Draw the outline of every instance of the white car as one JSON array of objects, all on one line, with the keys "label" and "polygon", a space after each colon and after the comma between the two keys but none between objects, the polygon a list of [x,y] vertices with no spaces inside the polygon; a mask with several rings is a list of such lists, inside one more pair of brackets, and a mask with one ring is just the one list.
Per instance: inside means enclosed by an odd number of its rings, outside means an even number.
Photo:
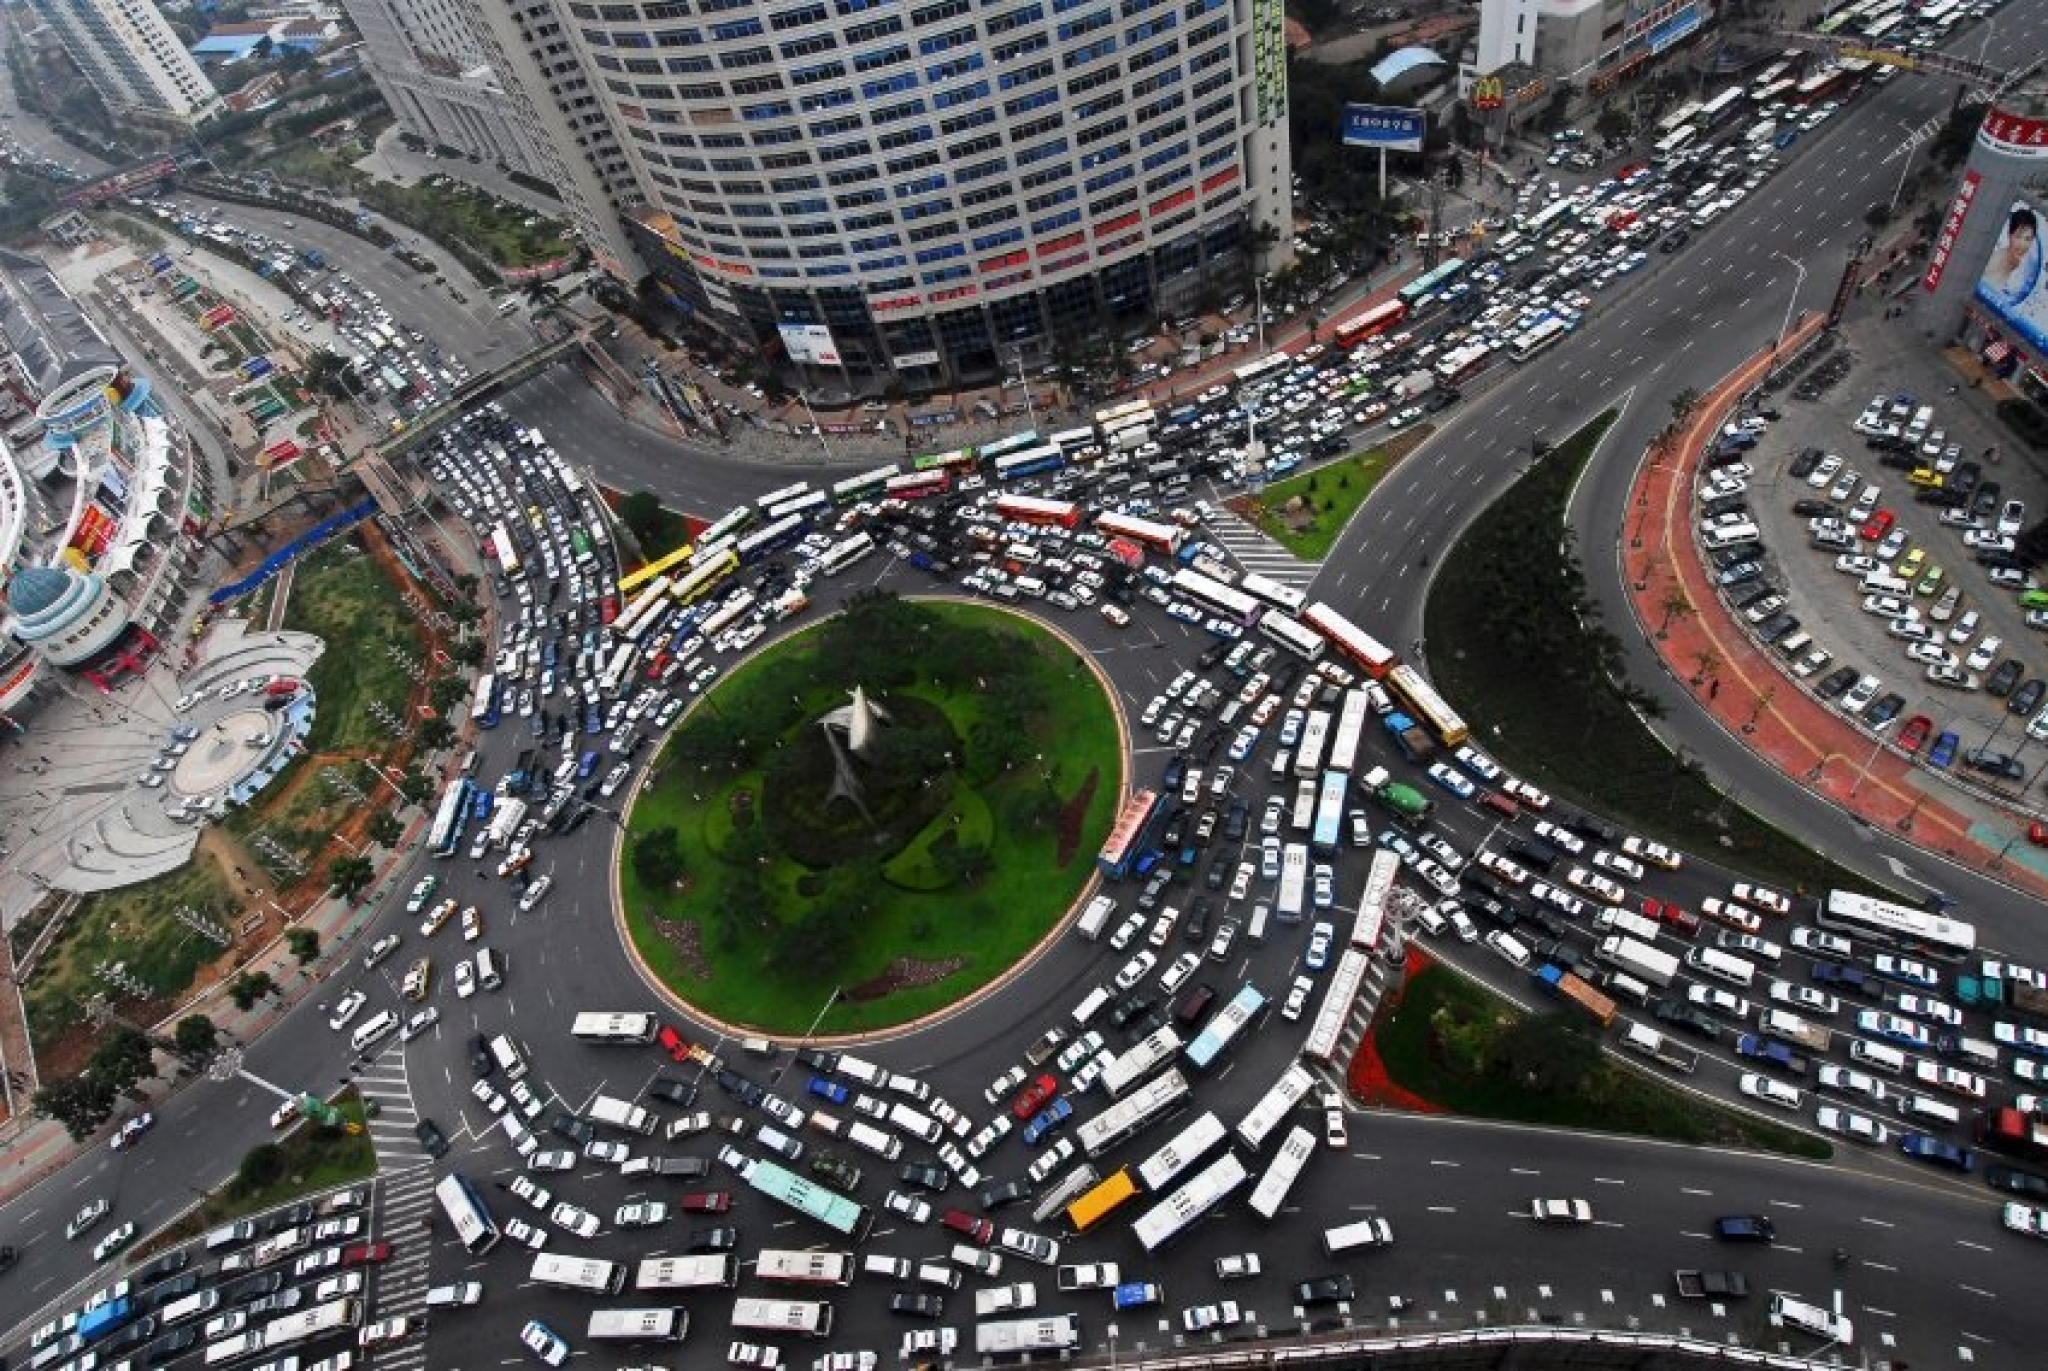
[{"label": "white car", "polygon": [[1801,1106],[1804,1097],[1801,1091],[1775,1079],[1758,1073],[1743,1073],[1738,1080],[1738,1089],[1745,1095],[1780,1108],[1797,1111]]},{"label": "white car", "polygon": [[548,1240],[548,1230],[529,1223],[520,1217],[514,1216],[504,1221],[503,1228],[504,1235],[536,1251],[544,1249]]},{"label": "white car", "polygon": [[1258,1276],[1263,1269],[1258,1253],[1229,1254],[1215,1259],[1215,1273],[1219,1280],[1247,1279]]},{"label": "white car", "polygon": [[1883,1104],[1891,1097],[1889,1089],[1869,1074],[1838,1065],[1824,1063],[1817,1068],[1816,1081],[1820,1088],[1858,1097],[1875,1104]]},{"label": "white car", "polygon": [[1630,881],[1641,881],[1645,875],[1645,869],[1640,862],[1627,856],[1603,849],[1592,854],[1591,861],[1596,867]]},{"label": "white car", "polygon": [[459,998],[466,999],[474,995],[477,988],[477,980],[474,965],[469,959],[465,958],[456,963],[454,971],[454,984]]},{"label": "white car", "polygon": [[1984,637],[1969,653],[1964,660],[1964,665],[1972,671],[1982,672],[1990,669],[2002,647],[2002,639],[1995,635]]},{"label": "white car", "polygon": [[126,1221],[108,1233],[94,1246],[92,1254],[95,1262],[104,1262],[127,1246],[136,1236],[137,1229],[134,1221]]},{"label": "white car", "polygon": [[1840,1011],[1840,1002],[1837,997],[1807,985],[1774,979],[1768,986],[1768,995],[1773,1001],[1825,1017],[1832,1017]]},{"label": "white car", "polygon": [[615,1227],[622,1230],[649,1228],[661,1224],[668,1218],[669,1208],[665,1202],[643,1199],[633,1199],[619,1206],[615,1214]]},{"label": "white car", "polygon": [[1242,1317],[1239,1306],[1235,1301],[1223,1301],[1218,1303],[1189,1307],[1183,1311],[1182,1322],[1184,1330],[1189,1333],[1197,1333],[1234,1326],[1241,1321]]},{"label": "white car", "polygon": [[[1026,1080],[1027,1072],[1023,1066],[1013,1066],[1001,1074],[984,1089],[985,1102],[992,1107],[1000,1105]],[[1120,978],[1119,989],[1127,989],[1128,985],[1123,985]],[[1131,983],[1135,984],[1137,977],[1133,977]]]},{"label": "white car", "polygon": [[520,1331],[520,1341],[537,1360],[550,1367],[561,1367],[569,1359],[570,1346],[549,1327],[538,1320],[529,1320]]},{"label": "white car", "polygon": [[1064,1136],[1056,1139],[1047,1148],[1028,1168],[1027,1175],[1034,1186],[1041,1185],[1063,1164],[1076,1154],[1076,1144],[1072,1139]]},{"label": "white car", "polygon": [[965,1145],[968,1156],[975,1160],[979,1159],[1012,1131],[1013,1125],[1010,1114],[1004,1113],[995,1116],[972,1138]]},{"label": "white car", "polygon": [[931,1221],[932,1209],[928,1201],[906,1193],[892,1190],[884,1198],[884,1209],[914,1224],[923,1224]]},{"label": "white car", "polygon": [[1661,867],[1667,870],[1676,870],[1681,867],[1683,859],[1682,854],[1662,844],[1632,835],[1624,838],[1621,845],[1622,852],[1641,861]]},{"label": "white car", "polygon": [[361,1011],[367,1002],[367,994],[360,990],[351,990],[338,1001],[328,1021],[330,1029],[336,1032],[343,1031]]},{"label": "white car", "polygon": [[1281,1010],[1281,1016],[1284,1021],[1293,1022],[1299,1020],[1304,1012],[1313,989],[1314,981],[1306,975],[1298,975],[1294,979]]},{"label": "white car", "polygon": [[1831,1105],[1823,1105],[1817,1109],[1815,1117],[1817,1125],[1823,1130],[1840,1135],[1856,1142],[1874,1146],[1884,1146],[1889,1142],[1891,1134],[1888,1128],[1871,1117]]},{"label": "white car", "polygon": [[778,1347],[741,1341],[734,1341],[729,1344],[726,1356],[730,1365],[755,1369],[755,1371],[774,1371],[782,1366],[782,1353]]},{"label": "white car", "polygon": [[1588,1201],[1572,1198],[1536,1198],[1531,1201],[1530,1217],[1540,1223],[1568,1225],[1584,1225],[1593,1222],[1593,1212]]}]

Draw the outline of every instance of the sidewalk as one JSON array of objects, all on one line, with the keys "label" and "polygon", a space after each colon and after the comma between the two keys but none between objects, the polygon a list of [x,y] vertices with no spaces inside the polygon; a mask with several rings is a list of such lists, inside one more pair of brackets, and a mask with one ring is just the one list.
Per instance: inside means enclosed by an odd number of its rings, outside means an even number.
[{"label": "sidewalk", "polygon": [[[1927,853],[1981,870],[2034,895],[2048,897],[2048,855],[2026,844],[2024,819],[1907,758],[1886,739],[1874,739],[1813,696],[1752,638],[1721,601],[1694,542],[1692,490],[1700,453],[1741,396],[1761,380],[1770,367],[1770,354],[1762,351],[1708,392],[1680,438],[1669,449],[1652,449],[1638,470],[1631,504],[1635,514],[1621,553],[1635,619],[1675,680],[1688,684],[1699,705],[1726,731],[1791,780],[1872,826],[1888,827]],[[1801,343],[1819,331],[1821,319],[1804,318],[1790,341]]]}]

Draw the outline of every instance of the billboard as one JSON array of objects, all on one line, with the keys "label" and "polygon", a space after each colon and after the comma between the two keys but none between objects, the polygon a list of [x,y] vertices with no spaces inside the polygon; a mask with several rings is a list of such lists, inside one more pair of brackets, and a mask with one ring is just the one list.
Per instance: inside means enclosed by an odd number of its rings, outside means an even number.
[{"label": "billboard", "polygon": [[1347,146],[1404,152],[1421,152],[1426,130],[1425,116],[1420,109],[1347,103],[1345,107],[1342,141]]},{"label": "billboard", "polygon": [[2044,280],[2041,212],[2024,200],[2015,200],[2003,213],[1996,241],[1974,288],[1974,297],[2028,343],[2036,353],[2048,353],[2048,280]]},{"label": "billboard", "polygon": [[791,359],[801,364],[840,366],[842,360],[828,325],[780,323],[776,326],[782,341]]},{"label": "billboard", "polygon": [[1930,293],[1938,287],[1945,272],[1950,257],[1981,183],[1981,178],[1976,171],[1970,171],[1964,176],[1930,257],[1929,264],[1923,278],[1923,288]]}]

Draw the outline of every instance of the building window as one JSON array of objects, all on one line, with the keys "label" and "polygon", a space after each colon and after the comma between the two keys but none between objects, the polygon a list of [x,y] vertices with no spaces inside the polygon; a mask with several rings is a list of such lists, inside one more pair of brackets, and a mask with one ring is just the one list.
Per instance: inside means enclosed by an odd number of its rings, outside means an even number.
[{"label": "building window", "polygon": [[939,3],[928,5],[912,11],[910,16],[913,27],[925,27],[954,18],[963,17],[971,13],[972,7],[970,0],[940,0]]},{"label": "building window", "polygon": [[715,25],[711,30],[713,39],[717,41],[727,41],[741,38],[761,35],[764,31],[761,21],[757,18],[749,18]]},{"label": "building window", "polygon": [[855,70],[863,73],[878,70],[897,63],[909,60],[911,54],[907,44],[897,44],[886,48],[857,55],[854,59]]},{"label": "building window", "polygon": [[987,32],[992,36],[1011,31],[1029,24],[1041,21],[1044,17],[1043,4],[1033,3],[988,18],[984,21]]},{"label": "building window", "polygon": [[726,70],[766,65],[774,61],[773,51],[765,45],[751,48],[723,53],[720,58],[721,64]]},{"label": "building window", "polygon": [[1062,62],[1065,69],[1070,70],[1114,53],[1117,49],[1117,43],[1114,36],[1109,36],[1080,48],[1069,50],[1063,56]]},{"label": "building window", "polygon": [[985,79],[949,92],[943,92],[934,97],[934,106],[941,109],[986,98],[989,91],[989,84]]},{"label": "building window", "polygon": [[824,4],[811,4],[794,9],[772,14],[769,21],[772,28],[778,31],[786,31],[790,29],[825,21],[829,14]]},{"label": "building window", "polygon": [[[922,99],[914,99],[874,111],[871,117],[874,124],[881,125],[907,118],[921,115],[926,112],[926,102]],[[917,131],[910,141],[917,141],[929,136],[929,129]],[[904,146],[903,142],[892,142],[886,137],[882,142],[883,147]],[[902,137],[901,132],[889,136],[898,139]]]},{"label": "building window", "polygon": [[903,31],[903,20],[898,16],[887,16],[882,18],[850,26],[844,32],[844,39],[850,45],[856,45],[892,35]]},{"label": "building window", "polygon": [[1115,20],[1112,12],[1106,7],[1059,25],[1057,31],[1060,41],[1065,42],[1105,28]]},{"label": "building window", "polygon": [[932,65],[926,68],[927,79],[933,83],[947,81],[981,69],[985,64],[984,59],[980,53],[971,53],[945,62]]}]

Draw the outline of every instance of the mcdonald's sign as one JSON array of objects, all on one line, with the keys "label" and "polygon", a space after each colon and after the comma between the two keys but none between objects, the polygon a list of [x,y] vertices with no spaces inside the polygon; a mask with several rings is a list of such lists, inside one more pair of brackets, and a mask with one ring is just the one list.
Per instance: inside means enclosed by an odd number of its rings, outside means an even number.
[{"label": "mcdonald's sign", "polygon": [[1491,111],[1501,109],[1506,101],[1503,80],[1496,75],[1478,77],[1473,83],[1469,102],[1472,109],[1479,111]]}]

